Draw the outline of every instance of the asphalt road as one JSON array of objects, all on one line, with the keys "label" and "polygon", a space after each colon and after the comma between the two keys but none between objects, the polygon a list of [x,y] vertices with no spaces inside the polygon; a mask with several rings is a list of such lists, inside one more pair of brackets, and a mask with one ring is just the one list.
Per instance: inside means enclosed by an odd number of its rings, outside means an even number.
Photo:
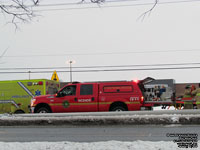
[{"label": "asphalt road", "polygon": [[188,133],[194,133],[200,135],[200,126],[196,125],[189,126],[187,125],[182,126],[182,125],[155,126],[151,125],[141,125],[139,126],[102,126],[96,127],[98,126],[83,127],[65,126],[53,127],[49,126],[47,127],[43,126],[37,127],[0,127],[0,141],[7,142],[30,142],[43,141],[56,142],[61,141],[84,142],[93,142],[113,140],[124,141],[134,141],[138,140],[149,141],[172,141],[176,138],[168,137],[165,135],[168,133],[179,133],[183,134]]}]

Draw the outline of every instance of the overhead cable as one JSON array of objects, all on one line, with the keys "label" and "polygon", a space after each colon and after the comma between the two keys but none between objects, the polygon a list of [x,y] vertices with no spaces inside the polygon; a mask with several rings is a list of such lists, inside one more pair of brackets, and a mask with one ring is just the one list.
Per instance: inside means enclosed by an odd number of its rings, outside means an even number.
[{"label": "overhead cable", "polygon": [[140,54],[141,52],[141,54],[158,53],[167,53],[184,52],[189,52],[193,51],[200,52],[200,49],[186,49],[180,50],[182,49],[178,50],[180,49],[176,49],[172,50],[168,50],[152,51],[133,51],[135,50],[131,51],[117,52],[103,52],[89,53],[85,52],[87,53],[71,53],[55,54],[46,54],[30,55],[10,55],[4,56],[4,58],[9,57],[7,58],[11,57],[15,58],[13,57],[46,57],[53,56],[51,57],[66,56],[80,56],[84,55],[82,56],[95,55],[93,56],[98,55],[98,56],[101,55],[116,55],[133,54],[138,54],[136,53]]},{"label": "overhead cable", "polygon": [[[123,68],[138,67],[145,67],[160,66],[181,66],[185,65],[183,66],[188,65],[200,65],[200,63],[175,63],[173,64],[146,64],[142,65],[144,64],[128,65],[115,65],[99,66],[80,66],[78,67],[74,66],[73,69],[80,69],[95,68],[95,69],[98,68]],[[67,67],[64,66],[60,67],[31,67],[33,68],[29,67],[17,68],[18,67],[12,68],[0,68],[0,70],[40,70],[55,69],[68,69],[71,67]]]},{"label": "overhead cable", "polygon": [[[132,71],[155,71],[160,70],[158,71],[163,70],[184,70],[188,69],[186,70],[191,69],[200,69],[200,67],[169,67],[167,68],[146,68],[130,69],[109,69],[93,70],[75,70],[69,71],[65,70],[57,71],[58,72],[75,72],[79,73],[90,72],[117,72]],[[11,71],[13,72],[0,72],[0,74],[15,74],[30,73],[52,73],[52,71],[19,71],[15,72]]]},{"label": "overhead cable", "polygon": [[[101,8],[107,8],[122,7],[128,7],[137,6],[152,5],[156,3],[153,2],[149,2],[147,3],[142,3],[130,4],[126,4],[110,5],[102,5],[92,6],[76,7],[60,8],[55,8],[45,9],[41,9],[33,10],[37,12],[48,11],[60,11],[69,10],[84,9],[95,9],[100,7]],[[158,5],[160,4],[164,5],[162,4],[168,4],[183,3],[198,2],[200,2],[200,0],[184,0],[182,1],[171,1],[159,2],[157,3]]]}]

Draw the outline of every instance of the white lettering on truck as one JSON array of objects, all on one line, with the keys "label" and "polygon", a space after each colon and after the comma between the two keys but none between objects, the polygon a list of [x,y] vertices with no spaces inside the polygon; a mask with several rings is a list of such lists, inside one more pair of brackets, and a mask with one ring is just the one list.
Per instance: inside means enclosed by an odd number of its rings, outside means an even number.
[{"label": "white lettering on truck", "polygon": [[139,101],[139,97],[130,97],[130,101]]},{"label": "white lettering on truck", "polygon": [[91,99],[78,99],[78,102],[91,102]]}]

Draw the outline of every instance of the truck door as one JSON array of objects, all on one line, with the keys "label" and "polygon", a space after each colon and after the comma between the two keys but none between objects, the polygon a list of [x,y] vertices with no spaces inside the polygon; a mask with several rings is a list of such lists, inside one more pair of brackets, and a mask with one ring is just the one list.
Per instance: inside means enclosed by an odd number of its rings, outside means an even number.
[{"label": "truck door", "polygon": [[75,112],[76,110],[76,105],[73,104],[76,102],[77,94],[77,85],[71,85],[64,87],[62,90],[57,93],[57,95],[52,103],[53,104],[52,106],[53,108],[51,109],[55,111],[53,112]]},{"label": "truck door", "polygon": [[78,91],[77,104],[76,102],[77,107],[77,111],[82,112],[93,112],[98,111],[98,84],[96,83],[83,83],[85,84],[80,84],[78,85],[78,89],[81,89]]}]

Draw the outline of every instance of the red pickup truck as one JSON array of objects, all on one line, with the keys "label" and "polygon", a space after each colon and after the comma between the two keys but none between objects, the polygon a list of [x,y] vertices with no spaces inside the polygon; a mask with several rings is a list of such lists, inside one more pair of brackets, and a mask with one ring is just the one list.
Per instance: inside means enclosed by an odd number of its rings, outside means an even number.
[{"label": "red pickup truck", "polygon": [[144,92],[145,94],[144,82],[149,80],[143,80],[141,81],[120,81],[102,82],[80,83],[72,83],[67,85],[58,92],[57,94],[53,95],[40,96],[36,97],[31,100],[31,109],[32,113],[48,113],[77,112],[87,112],[108,111],[128,111],[141,110],[142,108],[147,109],[151,109],[155,104],[155,102],[150,102],[146,103],[144,102],[145,98]]}]

